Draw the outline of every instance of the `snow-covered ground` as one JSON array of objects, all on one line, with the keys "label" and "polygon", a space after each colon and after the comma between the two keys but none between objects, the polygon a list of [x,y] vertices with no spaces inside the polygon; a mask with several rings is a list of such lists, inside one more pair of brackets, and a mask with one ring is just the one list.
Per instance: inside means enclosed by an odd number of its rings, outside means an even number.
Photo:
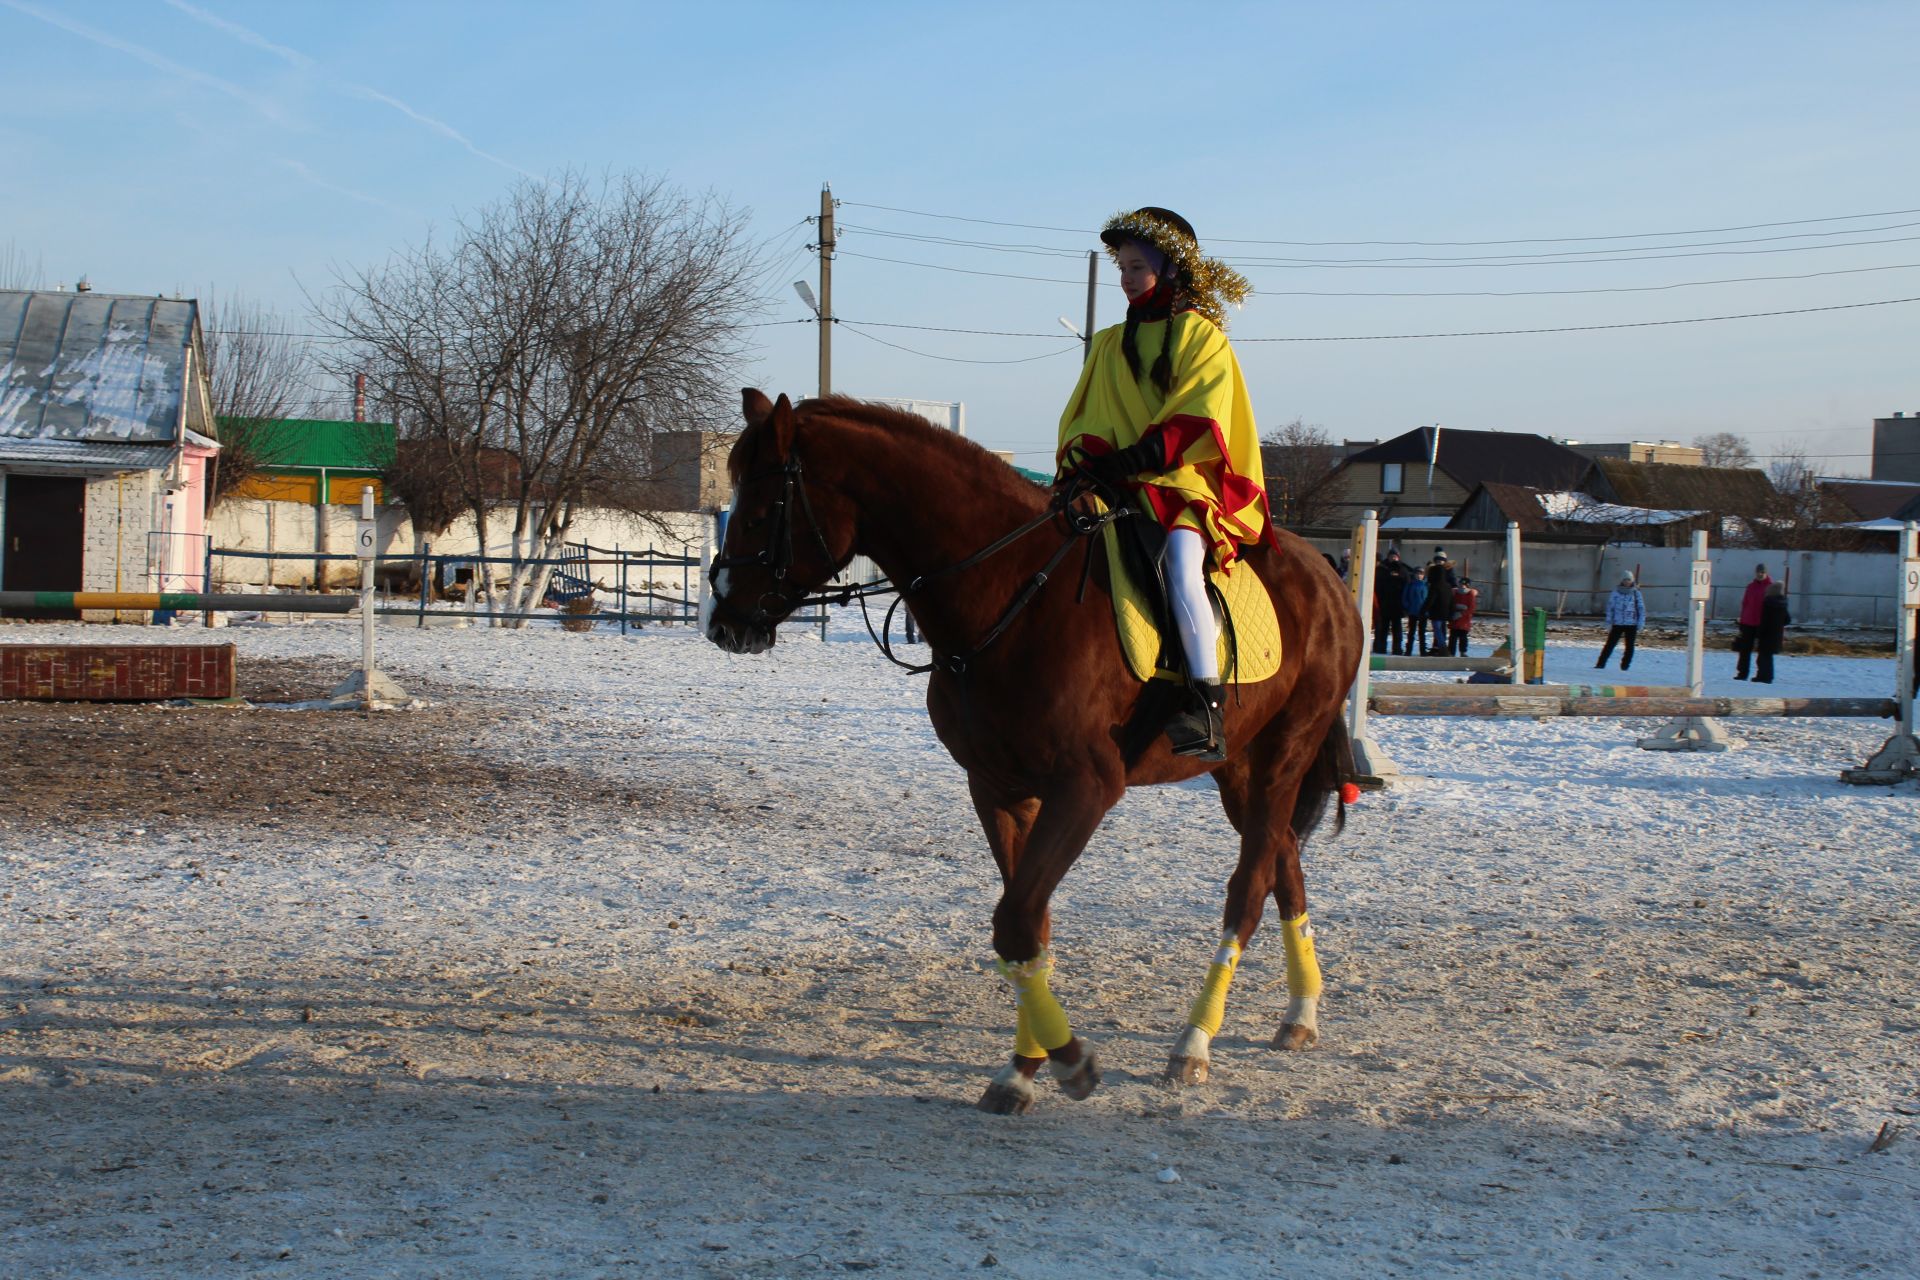
[{"label": "snow-covered ground", "polygon": [[[1374,732],[1409,776],[1308,847],[1307,883],[1328,983],[1320,1048],[1285,1057],[1264,1047],[1285,1001],[1277,942],[1248,952],[1207,1085],[1176,1091],[1157,1078],[1212,950],[1233,838],[1207,786],[1136,791],[1108,819],[1056,899],[1057,992],[1104,1057],[1106,1083],[1079,1105],[1048,1088],[1030,1117],[984,1117],[971,1104],[1011,1046],[1012,999],[986,964],[995,878],[958,774],[926,725],[921,682],[884,664],[852,616],[824,642],[799,629],[763,658],[729,657],[682,627],[586,634],[382,627],[380,665],[430,696],[412,715],[496,777],[533,774],[553,800],[537,821],[475,801],[431,819],[333,813],[322,795],[244,822],[84,810],[54,828],[0,817],[0,1276],[799,1276],[828,1274],[1070,1276],[1886,1276],[1920,1274],[1919,787],[1849,788],[1836,780],[1886,739],[1885,721],[1737,721],[1744,748],[1721,756],[1641,752],[1647,722],[1375,719]],[[358,659],[357,629],[321,623],[228,630],[245,659]],[[1889,694],[1891,660],[1784,657],[1775,693]],[[0,640],[181,640],[181,632],[35,627]],[[1549,679],[1590,683],[1595,646],[1554,645]],[[1684,654],[1642,649],[1634,683],[1681,684]],[[125,715],[278,717],[322,712],[130,709]],[[1709,694],[1745,693],[1722,652],[1709,656]],[[363,767],[406,775],[406,753],[382,748]],[[1884,1123],[1910,1132],[1869,1155]]]}]

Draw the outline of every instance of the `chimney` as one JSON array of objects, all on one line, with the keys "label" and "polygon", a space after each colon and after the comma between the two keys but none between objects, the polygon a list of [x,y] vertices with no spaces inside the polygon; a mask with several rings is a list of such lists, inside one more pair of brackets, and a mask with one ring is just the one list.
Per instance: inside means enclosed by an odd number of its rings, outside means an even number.
[{"label": "chimney", "polygon": [[366,375],[358,372],[355,376],[354,412],[354,421],[363,424],[366,420]]}]

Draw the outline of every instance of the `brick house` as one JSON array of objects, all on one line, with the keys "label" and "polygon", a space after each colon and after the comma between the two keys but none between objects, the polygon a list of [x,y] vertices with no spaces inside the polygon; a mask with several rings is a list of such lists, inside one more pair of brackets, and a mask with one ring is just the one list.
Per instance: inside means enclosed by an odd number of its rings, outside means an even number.
[{"label": "brick house", "polygon": [[[204,586],[208,470],[220,452],[196,301],[101,294],[3,290],[0,301],[0,589],[66,591],[197,591]],[[15,616],[76,616],[53,611],[15,610]],[[113,620],[111,611],[87,611],[87,620]]]},{"label": "brick house", "polygon": [[1338,522],[1356,524],[1369,508],[1383,519],[1411,517],[1437,518],[1444,524],[1482,484],[1490,481],[1552,491],[1574,489],[1593,465],[1591,458],[1538,434],[1422,427],[1351,454],[1340,464],[1333,477]]}]

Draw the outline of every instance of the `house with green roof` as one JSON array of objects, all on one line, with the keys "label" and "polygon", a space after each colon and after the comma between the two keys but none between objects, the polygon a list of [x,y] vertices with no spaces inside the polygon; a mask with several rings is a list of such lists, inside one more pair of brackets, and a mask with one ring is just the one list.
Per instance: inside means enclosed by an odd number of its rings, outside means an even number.
[{"label": "house with green roof", "polygon": [[233,497],[328,505],[357,505],[365,485],[372,484],[378,501],[384,501],[384,477],[396,454],[396,432],[392,423],[310,419],[245,419],[224,417],[219,420],[223,440],[232,440],[236,451],[245,450],[254,463],[251,473],[232,490]]}]

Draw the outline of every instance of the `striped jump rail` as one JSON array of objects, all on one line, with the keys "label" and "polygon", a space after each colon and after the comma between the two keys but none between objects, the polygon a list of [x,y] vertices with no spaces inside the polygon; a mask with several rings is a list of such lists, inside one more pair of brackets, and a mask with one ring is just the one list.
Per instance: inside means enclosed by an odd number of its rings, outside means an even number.
[{"label": "striped jump rail", "polygon": [[1519,693],[1481,696],[1431,696],[1385,695],[1369,698],[1369,710],[1378,715],[1502,718],[1527,717],[1635,717],[1666,718],[1689,717],[1750,718],[1796,717],[1811,718],[1847,717],[1891,719],[1899,714],[1892,698],[1763,697],[1560,697],[1551,694]]},{"label": "striped jump rail", "polygon": [[0,608],[43,608],[69,610],[269,611],[287,613],[352,613],[358,608],[357,596],[114,592],[0,591]]}]

